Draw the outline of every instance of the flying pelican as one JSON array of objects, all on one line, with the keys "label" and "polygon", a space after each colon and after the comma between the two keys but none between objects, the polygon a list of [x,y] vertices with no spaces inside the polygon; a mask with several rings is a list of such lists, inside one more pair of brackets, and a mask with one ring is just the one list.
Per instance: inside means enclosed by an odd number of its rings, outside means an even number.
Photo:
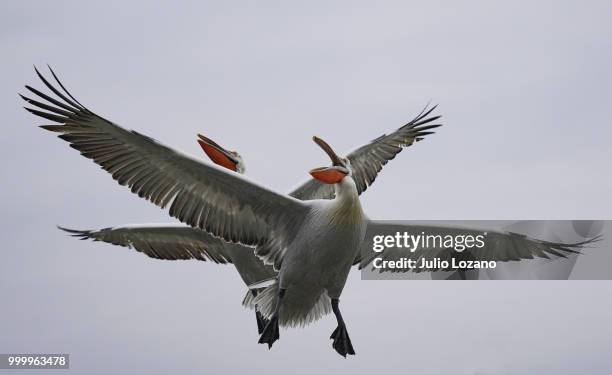
[{"label": "flying pelican", "polygon": [[[77,230],[59,227],[63,230],[80,239],[90,239],[136,249],[152,258],[169,260],[188,259],[207,260],[222,264],[233,263],[247,287],[272,278],[277,274],[271,265],[265,265],[255,254],[252,248],[239,244],[226,242],[202,230],[180,225],[154,224],[126,225],[95,230]],[[434,133],[430,130],[440,126],[440,124],[429,124],[441,116],[427,117],[437,106],[422,110],[415,118],[389,135],[384,134],[368,144],[359,147],[348,155],[354,166],[359,166],[355,175],[358,180],[366,182],[362,192],[373,183],[377,174],[387,162],[403,149],[422,139],[427,135]],[[241,174],[245,173],[246,169],[244,160],[238,152],[228,150],[204,135],[198,134],[198,143],[209,158],[218,165]],[[309,179],[288,195],[302,200],[321,199],[332,199],[334,191],[315,179]],[[260,334],[267,323],[253,302],[258,290],[250,288],[243,299],[243,306],[255,308],[257,326]]]},{"label": "flying pelican", "polygon": [[[258,342],[270,346],[279,338],[279,325],[297,325],[307,323],[320,315],[320,309],[326,310],[330,303],[338,325],[332,334],[333,347],[340,355],[355,354],[345,323],[339,308],[339,299],[352,265],[363,264],[360,253],[368,226],[372,223],[366,217],[361,207],[359,195],[377,175],[364,174],[365,180],[360,180],[349,158],[339,157],[325,141],[317,137],[312,138],[330,157],[332,165],[311,170],[310,175],[319,181],[316,193],[333,191],[335,198],[302,201],[290,196],[276,193],[224,168],[203,163],[175,151],[135,131],[128,131],[90,111],[75,99],[51,72],[64,93],[53,86],[37,71],[42,81],[61,101],[28,86],[28,90],[51,104],[46,104],[22,96],[29,104],[44,110],[25,108],[32,113],[58,124],[42,125],[45,130],[61,133],[59,137],[109,172],[118,183],[130,187],[131,191],[163,208],[170,204],[169,214],[192,227],[202,229],[223,240],[256,247],[255,252],[266,264],[273,264],[278,274],[254,300],[269,320]],[[495,234],[495,249],[514,246],[514,239],[503,233]],[[387,154],[399,147],[393,143],[382,148]],[[529,244],[534,241],[524,236],[522,240],[527,250],[533,249]],[[536,246],[541,253],[549,252],[546,247]],[[571,244],[557,251],[572,250]],[[527,251],[528,257],[541,254]]]}]

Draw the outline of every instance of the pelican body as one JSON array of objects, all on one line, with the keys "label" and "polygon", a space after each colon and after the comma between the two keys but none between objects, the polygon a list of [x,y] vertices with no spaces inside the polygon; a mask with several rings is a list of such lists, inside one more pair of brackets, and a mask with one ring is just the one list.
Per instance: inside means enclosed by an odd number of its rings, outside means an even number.
[{"label": "pelican body", "polygon": [[[334,199],[307,201],[303,203],[306,208],[298,230],[280,257],[276,257],[275,266],[279,271],[277,282],[269,287],[256,297],[255,301],[268,321],[259,341],[271,347],[279,337],[279,325],[292,325],[305,324],[319,317],[330,310],[328,303],[331,299],[331,308],[337,318],[338,328],[332,333],[333,347],[338,353],[344,356],[355,353],[339,308],[339,300],[351,268],[360,252],[360,246],[363,241],[367,227],[367,220],[360,203],[358,191],[352,176],[350,161],[346,158],[340,158],[326,142],[316,136],[312,139],[327,153],[332,162],[332,166],[313,169],[309,172],[314,178],[325,184],[333,185],[335,193]],[[256,254],[266,257],[266,251],[257,249]]]},{"label": "pelican body", "polygon": [[[339,299],[352,265],[360,250],[360,245],[365,235],[366,225],[366,218],[359,201],[354,181],[348,177],[335,184],[336,198],[332,200],[315,200],[309,202],[310,210],[302,228],[286,252],[278,277],[278,288],[286,291],[284,304],[280,307],[280,325],[292,325],[305,324],[321,316],[308,316],[319,311],[313,308],[319,302],[323,308],[321,313],[329,311],[328,297],[332,299]],[[266,293],[255,301],[262,301],[261,308],[265,315],[270,316],[271,310],[269,305],[263,302]]]}]

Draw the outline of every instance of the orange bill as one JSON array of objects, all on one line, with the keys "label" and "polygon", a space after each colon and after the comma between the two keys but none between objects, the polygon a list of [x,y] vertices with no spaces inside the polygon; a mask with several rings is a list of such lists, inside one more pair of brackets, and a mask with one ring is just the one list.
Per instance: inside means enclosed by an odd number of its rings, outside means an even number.
[{"label": "orange bill", "polygon": [[321,182],[328,184],[332,184],[339,183],[347,174],[338,169],[333,167],[324,167],[320,168],[317,168],[310,171],[311,176]]},{"label": "orange bill", "polygon": [[233,171],[237,171],[237,164],[224,152],[218,148],[206,142],[201,139],[198,139],[198,142],[204,151],[212,161],[216,164],[231,170]]}]

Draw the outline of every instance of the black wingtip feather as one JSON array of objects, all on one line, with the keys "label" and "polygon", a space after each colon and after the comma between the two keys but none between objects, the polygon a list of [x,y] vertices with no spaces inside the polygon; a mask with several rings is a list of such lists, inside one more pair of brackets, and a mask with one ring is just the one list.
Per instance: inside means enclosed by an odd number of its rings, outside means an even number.
[{"label": "black wingtip feather", "polygon": [[74,116],[73,112],[66,111],[57,107],[51,106],[44,103],[42,103],[19,94],[19,95],[22,99],[28,103],[37,107],[54,113],[60,115],[64,116],[69,117],[69,118]]},{"label": "black wingtip feather", "polygon": [[25,109],[29,112],[40,117],[47,119],[54,122],[63,123],[65,122],[67,118],[50,113],[41,111],[26,107],[22,107]]},{"label": "black wingtip feather", "polygon": [[428,135],[435,134],[435,132],[420,132],[416,134],[418,135],[417,136],[422,139],[423,139],[424,136]]},{"label": "black wingtip feather", "polygon": [[90,234],[93,232],[89,230],[78,230],[62,227],[58,225],[56,225],[57,228],[63,231],[68,233],[72,237],[76,237],[82,240],[84,240],[90,238]]},{"label": "black wingtip feather", "polygon": [[415,129],[416,130],[421,131],[433,129],[437,128],[443,125],[439,124],[431,124],[433,125],[422,126]]},{"label": "black wingtip feather", "polygon": [[426,117],[433,111],[437,108],[438,104],[432,106],[431,108],[427,109],[429,105],[429,103],[428,103],[418,116],[415,118],[414,122],[415,122]]},{"label": "black wingtip feather", "polygon": [[26,89],[27,89],[36,95],[48,101],[49,102],[74,113],[75,112],[80,110],[77,108],[71,107],[66,104],[59,101],[55,99],[28,85],[25,85]]},{"label": "black wingtip feather", "polygon": [[[437,115],[429,118],[425,118],[414,123],[414,126],[418,126],[426,124],[437,120],[441,118],[442,117],[441,115]],[[439,127],[441,125],[440,123]]]},{"label": "black wingtip feather", "polygon": [[63,130],[63,125],[40,125],[39,127],[48,131],[57,132],[62,132]]},{"label": "black wingtip feather", "polygon": [[35,66],[35,70],[38,76],[41,80],[47,87],[50,90],[60,97],[63,100],[70,105],[81,110],[86,110],[83,106],[69,99],[46,80],[44,76],[40,73],[36,67]]},{"label": "black wingtip feather", "polygon": [[72,99],[78,104],[83,108],[81,109],[86,109],[77,99],[73,97],[70,93],[61,82],[51,67],[50,67],[48,63],[47,66],[52,75],[56,81],[67,95]]}]

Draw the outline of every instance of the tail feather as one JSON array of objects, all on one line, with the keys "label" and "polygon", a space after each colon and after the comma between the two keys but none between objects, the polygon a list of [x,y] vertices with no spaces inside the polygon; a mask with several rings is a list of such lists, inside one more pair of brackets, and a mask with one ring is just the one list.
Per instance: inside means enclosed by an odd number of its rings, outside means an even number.
[{"label": "tail feather", "polygon": [[[314,298],[299,294],[299,289],[296,288],[285,294],[284,301],[279,314],[279,324],[282,326],[299,327],[303,327],[313,322],[318,320],[331,312],[331,301],[326,292]],[[246,297],[244,301],[250,305],[244,305],[249,307],[257,305],[258,309],[266,319],[270,319],[275,311],[278,300],[279,285],[277,279],[273,284],[260,291],[254,298]]]},{"label": "tail feather", "polygon": [[246,293],[244,297],[242,302],[242,306],[249,309],[255,309],[255,295],[253,294],[253,290],[249,289]]}]

